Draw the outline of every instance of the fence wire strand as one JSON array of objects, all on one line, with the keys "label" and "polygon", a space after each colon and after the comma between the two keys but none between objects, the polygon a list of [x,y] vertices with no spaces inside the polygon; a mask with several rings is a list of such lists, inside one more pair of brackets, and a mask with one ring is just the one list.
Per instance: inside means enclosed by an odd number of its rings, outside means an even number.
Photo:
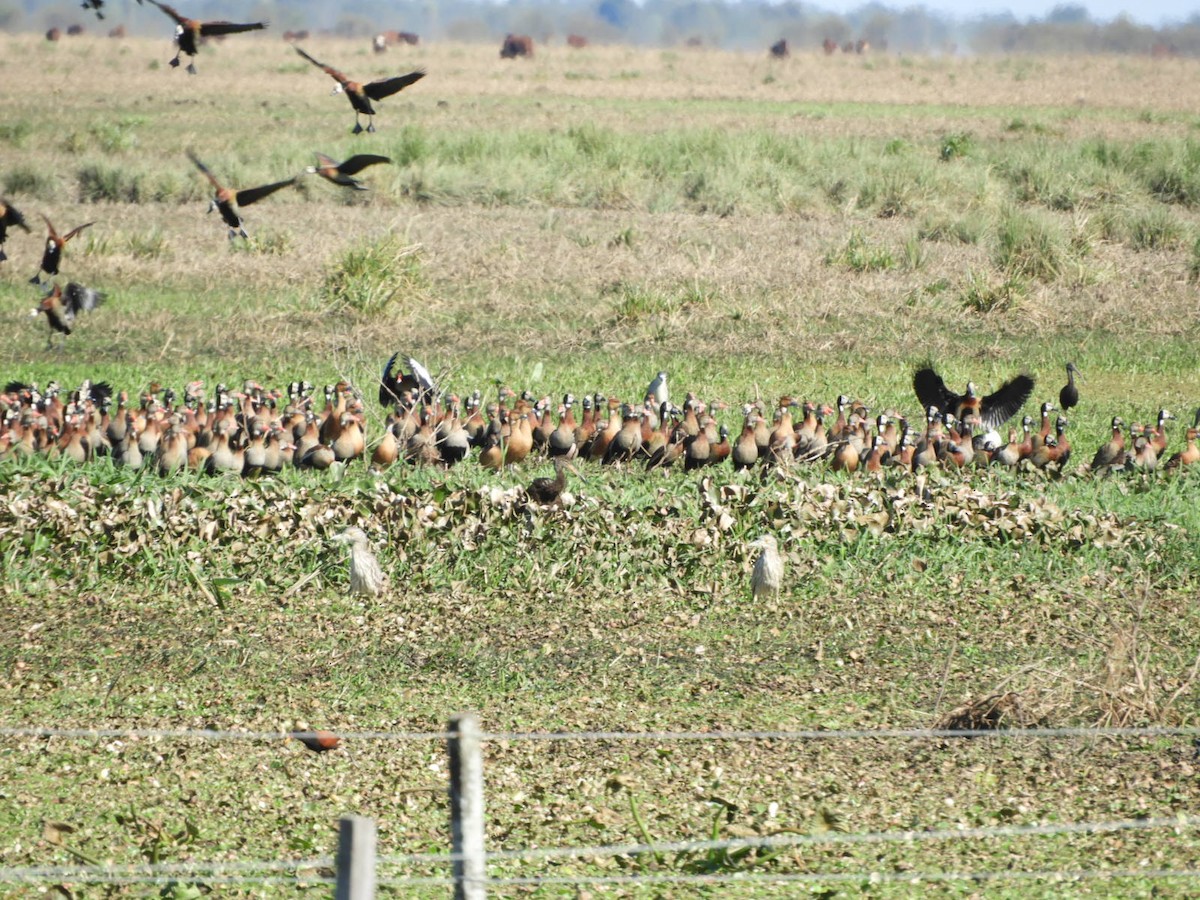
[{"label": "fence wire strand", "polygon": [[[495,732],[481,733],[480,739],[487,742],[643,741],[797,741],[898,739],[903,740],[928,740],[970,738],[1028,739],[1178,737],[1200,738],[1200,727],[1061,727],[1021,729],[905,729],[670,731]],[[12,726],[0,728],[0,737],[21,738],[108,739],[195,739],[213,741],[273,741],[312,736],[312,731],[251,731],[192,729],[131,729],[109,728],[81,729]],[[439,731],[433,732],[337,731],[342,740],[414,742],[443,741],[458,737],[457,732]]]}]

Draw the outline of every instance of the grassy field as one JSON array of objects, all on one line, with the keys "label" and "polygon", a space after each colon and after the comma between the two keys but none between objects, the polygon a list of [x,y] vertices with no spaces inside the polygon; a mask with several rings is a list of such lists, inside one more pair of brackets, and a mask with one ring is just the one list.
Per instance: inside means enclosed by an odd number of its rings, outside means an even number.
[{"label": "grassy field", "polygon": [[[383,361],[397,350],[417,356],[460,394],[502,383],[541,394],[603,392],[636,401],[656,370],[669,369],[673,389],[727,402],[729,426],[745,399],[786,394],[830,403],[840,392],[916,415],[912,369],[932,358],[952,385],[992,386],[1023,369],[1039,379],[1033,403],[1056,398],[1068,358],[1085,374],[1069,434],[1081,463],[1106,439],[1110,417],[1147,422],[1164,406],[1178,414],[1171,450],[1199,401],[1200,66],[1191,61],[759,57],[708,51],[540,48],[534,61],[501,61],[494,46],[439,45],[374,56],[366,44],[316,38],[305,49],[364,81],[424,66],[429,77],[378,106],[376,135],[350,136],[353,112],[328,79],[276,39],[237,36],[199,56],[196,78],[166,67],[170,42],[0,38],[0,194],[26,213],[34,234],[10,230],[0,274],[0,378],[74,384],[87,376],[136,393],[150,383],[352,380],[370,399]],[[910,476],[844,477],[818,467],[758,475],[616,472],[589,465],[564,511],[528,510],[516,489],[549,468],[538,462],[495,476],[471,461],[447,471],[300,473],[249,483],[32,460],[0,460],[0,727],[437,732],[454,711],[477,709],[487,731],[927,728],[973,700],[1011,691],[1010,724],[1034,726],[1196,726],[1200,566],[1197,473],[1096,479],[1081,471],[931,475],[924,499]],[[825,835],[1171,818],[1197,809],[1200,781],[1188,738],[488,743],[489,850],[783,834]],[[0,866],[303,859],[332,856],[338,815],[357,812],[379,821],[381,854],[447,852],[444,749],[435,741],[358,740],[317,756],[290,742],[5,737],[0,743]],[[640,857],[496,863],[497,877],[848,873],[847,883],[509,888],[538,896],[796,896],[1192,897],[1196,881],[1179,878],[964,880],[919,885],[865,874],[1200,869],[1195,827],[870,844],[834,843],[738,854],[669,851]],[[227,242],[187,148],[236,189],[291,177],[322,153],[384,152],[396,164],[366,170],[371,193],[345,193],[315,178],[244,210],[250,242]],[[45,320],[30,318],[45,213],[61,231],[95,220],[67,249],[61,273],[109,294],[59,352],[45,350]],[[353,523],[369,532],[393,585],[379,601],[348,600],[344,550],[327,539]],[[776,533],[789,565],[783,596],[765,605],[749,599],[750,540]],[[222,885],[180,880],[164,896],[325,896],[325,884]],[[48,882],[65,897],[143,896],[160,888]],[[384,877],[446,874],[430,866],[383,868]]]}]

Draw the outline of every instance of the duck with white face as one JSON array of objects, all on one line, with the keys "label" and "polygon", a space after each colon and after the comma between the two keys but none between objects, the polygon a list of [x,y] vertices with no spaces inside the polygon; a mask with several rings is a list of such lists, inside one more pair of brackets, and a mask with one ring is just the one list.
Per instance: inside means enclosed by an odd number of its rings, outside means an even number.
[{"label": "duck with white face", "polygon": [[[155,0],[148,1],[176,21],[175,39],[177,54],[168,62],[172,68],[180,66],[180,55],[185,54],[194,59],[198,52],[198,46],[204,38],[264,29],[267,22],[243,23],[235,23],[224,21],[203,22],[185,17],[170,6]],[[190,60],[186,70],[191,74],[197,74],[193,61]]]}]

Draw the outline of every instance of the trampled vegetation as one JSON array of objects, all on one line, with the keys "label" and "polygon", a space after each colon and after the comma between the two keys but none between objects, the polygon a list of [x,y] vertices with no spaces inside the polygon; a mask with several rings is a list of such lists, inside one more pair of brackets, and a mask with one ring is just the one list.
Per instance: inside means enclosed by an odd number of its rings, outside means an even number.
[{"label": "trampled vegetation", "polygon": [[[373,398],[382,361],[398,349],[423,361],[455,392],[604,393],[637,402],[656,370],[670,370],[673,398],[688,390],[728,405],[722,421],[736,429],[742,401],[788,395],[831,403],[840,392],[918,418],[911,371],[930,357],[952,384],[991,388],[1022,369],[1038,377],[1035,402],[1056,397],[1067,358],[1085,373],[1069,433],[1081,463],[1107,438],[1111,416],[1150,422],[1161,406],[1189,421],[1197,403],[1200,156],[1193,63],[793,58],[595,48],[511,63],[470,44],[416,48],[402,63],[430,71],[418,87],[381,105],[377,135],[350,138],[344,101],[275,39],[208,49],[193,80],[163,66],[163,41],[54,46],[8,37],[0,77],[37,64],[63,100],[50,120],[29,95],[2,88],[0,195],[24,210],[34,234],[10,231],[0,274],[3,380],[104,380],[135,395],[149,384],[351,381],[366,395],[369,439],[384,418]],[[490,474],[471,459],[449,470],[398,465],[375,477],[363,465],[247,481],[32,458],[0,460],[1,699],[6,727],[428,732],[468,707],[493,731],[927,728],[1004,696],[1003,727],[1196,726],[1198,473],[985,472],[849,476],[814,467],[736,475],[727,468],[665,473],[585,464],[562,510],[531,508],[521,490],[545,465]],[[1196,808],[1195,759],[1186,737],[1052,740],[496,743],[488,745],[489,850],[779,834],[831,834],[1173,818]],[[379,820],[384,854],[446,851],[443,750],[435,742],[363,740],[317,756],[290,742],[5,737],[0,748],[0,857],[4,866],[320,858],[332,854],[336,816],[355,811]],[[1188,828],[906,843],[496,864],[492,874],[927,873],[1194,868],[1196,830]],[[371,192],[343,194],[314,178],[244,210],[250,240],[230,242],[184,149],[191,147],[238,187],[295,175],[320,151],[344,159],[366,143],[395,162],[363,173]],[[105,290],[109,299],[51,353],[29,279],[42,250],[41,212],[61,226],[97,221],[67,248],[62,274]],[[1153,878],[996,884],[995,896],[1188,896],[1187,881]],[[348,598],[344,551],[328,539],[351,524],[367,531],[393,585],[380,599]],[[766,531],[779,536],[788,578],[778,601],[750,602],[751,539]],[[874,884],[864,877],[830,888],[852,896],[967,895],[968,885]],[[197,886],[183,880],[169,889],[253,896],[327,892],[325,885]],[[329,52],[373,78],[398,67],[355,43],[330,42]],[[757,883],[670,891],[788,897],[795,889]],[[74,896],[132,895],[141,888],[70,884]],[[445,874],[432,864],[392,874]]]}]

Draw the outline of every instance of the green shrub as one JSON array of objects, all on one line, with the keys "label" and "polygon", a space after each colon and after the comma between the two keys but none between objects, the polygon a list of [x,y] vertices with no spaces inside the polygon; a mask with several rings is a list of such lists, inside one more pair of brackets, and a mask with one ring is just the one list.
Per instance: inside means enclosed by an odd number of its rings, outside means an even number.
[{"label": "green shrub", "polygon": [[985,274],[970,272],[959,298],[963,308],[968,311],[984,314],[1010,311],[1016,308],[1028,290],[1027,284],[1020,278],[1011,276],[999,283],[995,283]]},{"label": "green shrub", "polygon": [[1062,270],[1066,253],[1062,238],[1046,221],[1016,211],[1010,210],[1003,213],[997,231],[997,245],[994,256],[998,267],[1011,274],[1051,282],[1058,278]]},{"label": "green shrub", "polygon": [[973,147],[973,140],[970,134],[965,132],[960,132],[944,136],[941,141],[939,151],[939,157],[941,161],[946,162],[969,155]]},{"label": "green shrub", "polygon": [[896,268],[899,264],[893,251],[889,248],[871,244],[856,228],[851,234],[845,245],[838,250],[827,253],[825,257],[825,265],[838,265],[857,272],[879,271]]},{"label": "green shrub", "polygon": [[378,241],[360,244],[345,251],[338,260],[328,267],[321,290],[321,296],[331,308],[352,310],[367,315],[379,315],[393,312],[422,298],[426,288],[426,279],[422,270],[419,245],[403,245],[393,237],[386,237]]}]

